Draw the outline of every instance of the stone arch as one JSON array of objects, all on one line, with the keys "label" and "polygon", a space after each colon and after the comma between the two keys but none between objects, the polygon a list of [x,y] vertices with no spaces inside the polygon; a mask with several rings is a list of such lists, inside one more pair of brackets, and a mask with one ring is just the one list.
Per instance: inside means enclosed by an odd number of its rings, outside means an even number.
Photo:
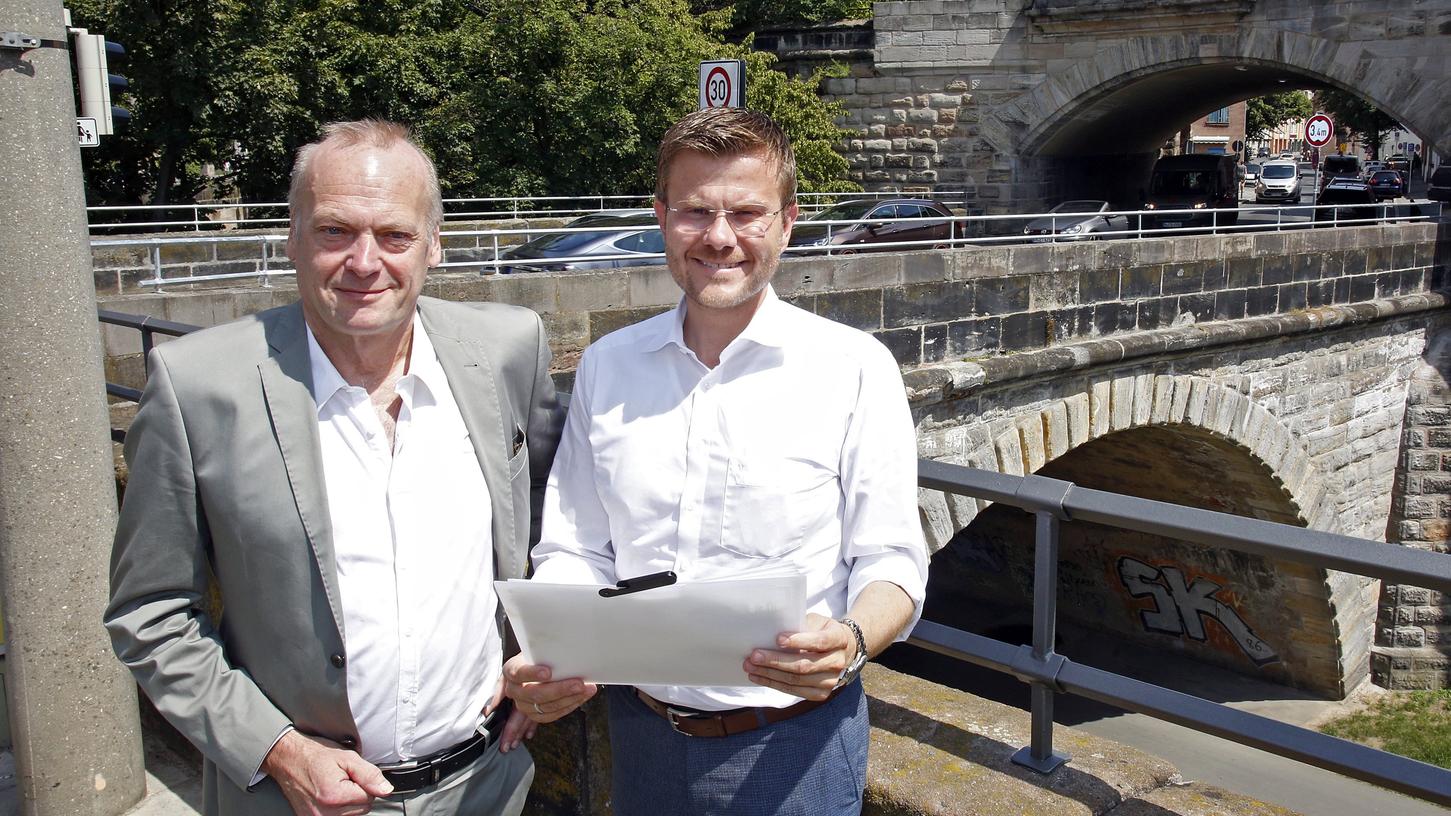
[{"label": "stone arch", "polygon": [[1276,90],[1285,77],[1297,78],[1310,85],[1335,87],[1358,95],[1377,105],[1444,152],[1451,150],[1451,111],[1442,103],[1451,93],[1451,80],[1443,72],[1415,70],[1420,60],[1380,58],[1358,43],[1345,43],[1290,30],[1249,27],[1239,33],[1208,37],[1197,34],[1159,35],[1126,38],[1118,48],[1102,49],[1064,70],[1051,73],[1042,83],[984,117],[983,132],[998,148],[1022,155],[1039,154],[1061,128],[1074,127],[1083,112],[1157,75],[1202,69],[1218,77],[1219,95],[1204,98],[1204,109]]},{"label": "stone arch", "polygon": [[[1270,411],[1235,389],[1206,378],[1187,375],[1141,374],[1091,382],[1081,391],[1037,403],[1029,409],[981,423],[967,435],[976,442],[963,454],[943,460],[1016,475],[1039,473],[1085,445],[1112,451],[1116,441],[1158,435],[1160,440],[1171,435],[1212,441],[1225,461],[1241,461],[1249,470],[1262,469],[1265,490],[1278,489],[1278,495],[1265,497],[1266,512],[1239,512],[1334,532],[1338,528],[1332,502],[1339,489],[1313,463],[1307,450]],[[1254,640],[1252,634],[1241,638],[1246,656],[1257,665],[1284,657],[1284,664],[1263,670],[1276,680],[1340,696],[1368,677],[1373,604],[1373,583],[1356,576],[1280,562],[1263,569],[1273,572],[1275,585],[1295,587],[1292,605],[1300,621],[1296,647],[1266,658],[1243,645]],[[920,508],[928,541],[935,553],[991,509],[988,502],[922,490]],[[1255,560],[1221,553],[1214,557],[1254,568]],[[1191,585],[1199,580],[1193,570],[1183,570]],[[1109,580],[1090,568],[1090,580]],[[1154,570],[1159,562],[1144,558],[1150,565],[1139,568]],[[1112,484],[1092,486],[1113,490]]]}]

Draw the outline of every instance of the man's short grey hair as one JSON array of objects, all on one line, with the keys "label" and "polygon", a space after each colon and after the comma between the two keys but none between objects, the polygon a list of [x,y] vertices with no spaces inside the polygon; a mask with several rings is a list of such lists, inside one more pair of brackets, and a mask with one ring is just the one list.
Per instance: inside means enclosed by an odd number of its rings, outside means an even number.
[{"label": "man's short grey hair", "polygon": [[391,121],[371,119],[330,123],[324,126],[319,139],[298,149],[291,173],[288,200],[291,220],[295,224],[298,213],[298,205],[312,162],[319,150],[325,147],[346,148],[360,146],[387,149],[401,143],[411,147],[419,156],[425,167],[423,183],[430,207],[426,215],[428,231],[432,233],[438,229],[443,219],[441,193],[435,166],[428,154],[414,139],[406,126]]}]

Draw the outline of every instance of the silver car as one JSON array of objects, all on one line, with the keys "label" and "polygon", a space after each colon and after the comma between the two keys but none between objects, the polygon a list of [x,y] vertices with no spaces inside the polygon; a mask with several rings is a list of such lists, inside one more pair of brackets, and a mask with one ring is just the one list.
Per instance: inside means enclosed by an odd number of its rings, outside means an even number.
[{"label": "silver car", "polygon": [[531,272],[613,268],[663,263],[664,241],[652,209],[621,214],[599,213],[582,216],[568,223],[563,231],[541,234],[523,244],[500,252],[499,260],[518,262],[500,264],[498,271],[505,274]]},{"label": "silver car", "polygon": [[1070,200],[1059,204],[1046,215],[1033,220],[1026,225],[1023,232],[1033,243],[1069,241],[1099,240],[1103,237],[1102,233],[1127,229],[1127,216],[1105,216],[1110,208],[1109,202],[1102,200]]}]

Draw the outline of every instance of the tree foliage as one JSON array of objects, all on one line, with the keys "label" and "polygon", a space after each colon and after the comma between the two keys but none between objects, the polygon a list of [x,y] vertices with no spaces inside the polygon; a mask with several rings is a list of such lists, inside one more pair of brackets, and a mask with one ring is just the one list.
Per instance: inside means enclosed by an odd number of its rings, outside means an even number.
[{"label": "tree foliage", "polygon": [[1384,132],[1396,126],[1397,121],[1371,103],[1351,93],[1333,89],[1328,89],[1315,92],[1315,107],[1330,115],[1335,124],[1338,141],[1346,141],[1342,136],[1352,134],[1359,136],[1366,147],[1373,153],[1378,150]]},{"label": "tree foliage", "polygon": [[1265,139],[1272,130],[1287,122],[1306,119],[1312,115],[1313,109],[1310,99],[1303,91],[1292,90],[1249,99],[1246,103],[1246,140],[1252,141]]},{"label": "tree foliage", "polygon": [[[748,60],[748,104],[777,116],[800,154],[803,190],[840,186],[848,166],[831,148],[846,135],[832,122],[838,111],[815,94],[820,75],[804,82],[770,70],[773,57],[722,41],[729,10],[693,15],[684,0],[173,0],[73,0],[77,23],[127,44],[133,120],[124,133],[85,155],[91,203],[188,200],[209,183],[217,192],[236,192],[245,200],[278,200],[285,195],[292,154],[330,121],[375,116],[407,122],[436,159],[445,196],[462,197],[640,193],[653,189],[654,150],[666,127],[696,106],[699,60],[736,57]],[[204,178],[207,164],[221,174]]]},{"label": "tree foliage", "polygon": [[872,0],[738,0],[733,5],[733,25],[739,29],[759,30],[773,26],[807,23],[821,23],[852,19],[866,19],[872,17]]}]

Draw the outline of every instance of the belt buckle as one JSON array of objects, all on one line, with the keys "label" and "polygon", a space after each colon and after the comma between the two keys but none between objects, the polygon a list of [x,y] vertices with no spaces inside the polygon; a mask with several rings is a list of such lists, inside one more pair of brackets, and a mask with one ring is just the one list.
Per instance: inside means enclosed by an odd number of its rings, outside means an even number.
[{"label": "belt buckle", "polygon": [[706,719],[710,716],[697,712],[681,710],[671,705],[667,704],[665,707],[667,720],[674,731],[686,736],[696,736],[681,729],[679,723],[684,720],[695,720]]}]

